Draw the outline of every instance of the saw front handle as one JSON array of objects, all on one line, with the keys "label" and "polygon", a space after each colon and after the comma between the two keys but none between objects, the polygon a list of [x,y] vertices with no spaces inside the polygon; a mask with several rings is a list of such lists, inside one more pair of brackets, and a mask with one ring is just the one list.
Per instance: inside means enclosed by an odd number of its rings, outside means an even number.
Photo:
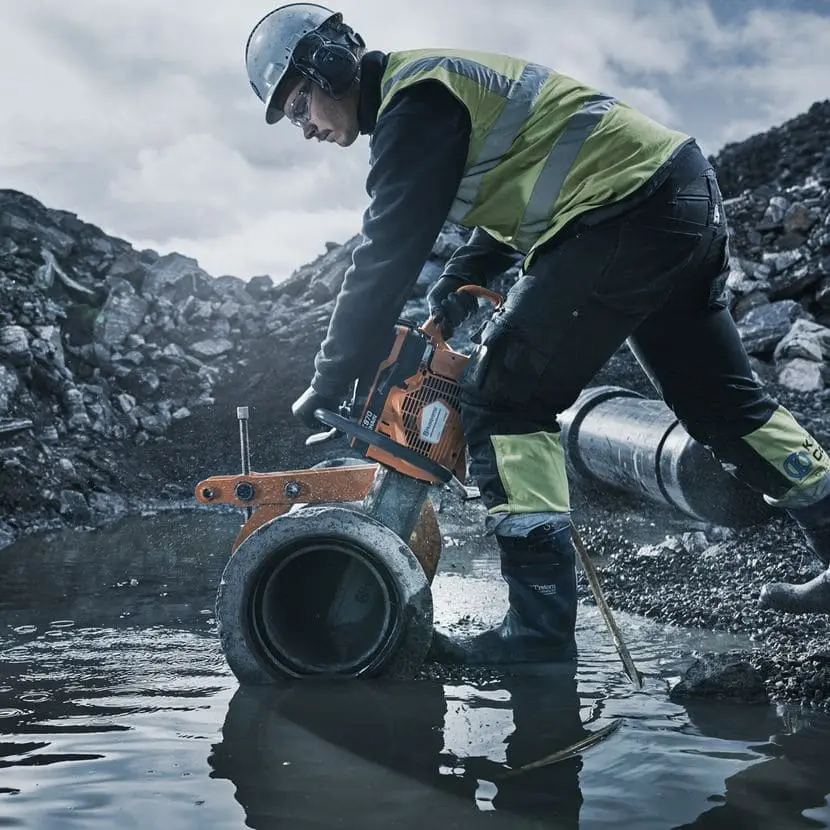
[{"label": "saw front handle", "polygon": [[[457,289],[457,293],[470,293],[477,297],[489,300],[494,304],[497,310],[503,306],[504,302],[504,297],[499,293],[478,285],[472,284],[468,284]],[[440,326],[435,320],[435,316],[431,315],[421,327],[421,330],[434,341],[436,348],[443,349],[449,348],[445,340]]]}]

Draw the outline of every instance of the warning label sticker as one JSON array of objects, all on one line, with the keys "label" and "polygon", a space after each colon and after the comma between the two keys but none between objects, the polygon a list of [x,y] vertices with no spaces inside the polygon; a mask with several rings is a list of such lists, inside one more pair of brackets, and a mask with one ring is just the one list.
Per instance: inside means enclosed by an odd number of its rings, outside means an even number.
[{"label": "warning label sticker", "polygon": [[425,406],[421,412],[420,438],[428,443],[435,444],[439,443],[443,434],[450,412],[449,407],[443,403],[436,401]]}]

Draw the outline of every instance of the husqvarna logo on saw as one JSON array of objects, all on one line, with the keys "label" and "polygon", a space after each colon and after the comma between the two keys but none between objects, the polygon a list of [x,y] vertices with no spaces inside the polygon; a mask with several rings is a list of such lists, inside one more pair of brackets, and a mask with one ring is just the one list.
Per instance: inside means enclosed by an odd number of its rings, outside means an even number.
[{"label": "husqvarna logo on saw", "polygon": [[450,414],[450,410],[448,406],[443,403],[436,401],[425,406],[421,412],[420,437],[422,440],[432,444],[439,444]]}]

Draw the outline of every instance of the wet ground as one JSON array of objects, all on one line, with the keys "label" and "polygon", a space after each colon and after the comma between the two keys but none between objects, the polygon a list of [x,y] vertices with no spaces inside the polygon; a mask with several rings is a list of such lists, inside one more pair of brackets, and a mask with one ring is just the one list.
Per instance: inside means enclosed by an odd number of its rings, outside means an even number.
[{"label": "wet ground", "polygon": [[[241,689],[227,669],[216,636],[213,595],[239,523],[238,515],[206,511],[131,518],[103,532],[52,534],[28,539],[2,552],[0,619],[0,827],[39,828],[273,828],[394,827],[627,828],[798,828],[830,826],[829,717],[820,713],[782,707],[672,702],[666,693],[696,652],[745,647],[743,636],[676,628],[619,613],[618,621],[647,686],[639,693],[630,686],[595,607],[584,603],[579,616],[580,663],[575,677],[560,668],[470,680],[458,676],[408,682],[349,682]],[[446,535],[442,563],[434,588],[437,623],[487,625],[503,614],[505,598],[490,545],[455,536],[451,516],[439,512]],[[519,770],[619,719],[622,725],[612,736],[573,759],[533,770]]]}]

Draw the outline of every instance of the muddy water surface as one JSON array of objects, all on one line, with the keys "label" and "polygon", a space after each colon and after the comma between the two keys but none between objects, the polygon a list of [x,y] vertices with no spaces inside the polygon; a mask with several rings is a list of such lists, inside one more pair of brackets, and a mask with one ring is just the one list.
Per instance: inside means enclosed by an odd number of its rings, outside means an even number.
[{"label": "muddy water surface", "polygon": [[[769,707],[672,703],[666,691],[696,650],[742,646],[739,640],[667,628],[624,616],[619,621],[640,669],[649,676],[645,691],[635,692],[626,679],[599,616],[591,606],[580,608],[580,662],[575,678],[556,668],[474,683],[462,681],[304,683],[294,687],[241,689],[224,664],[213,616],[214,591],[239,523],[238,516],[200,512],[129,519],[103,533],[48,534],[0,551],[0,827],[31,828],[332,828],[719,828],[801,828],[830,826],[830,720],[813,714]],[[501,617],[505,599],[492,550],[486,544],[472,552],[449,541],[435,587],[437,622],[450,624],[464,616],[484,625]],[[615,734],[575,759],[518,774],[511,773],[620,718],[623,724]]]}]

